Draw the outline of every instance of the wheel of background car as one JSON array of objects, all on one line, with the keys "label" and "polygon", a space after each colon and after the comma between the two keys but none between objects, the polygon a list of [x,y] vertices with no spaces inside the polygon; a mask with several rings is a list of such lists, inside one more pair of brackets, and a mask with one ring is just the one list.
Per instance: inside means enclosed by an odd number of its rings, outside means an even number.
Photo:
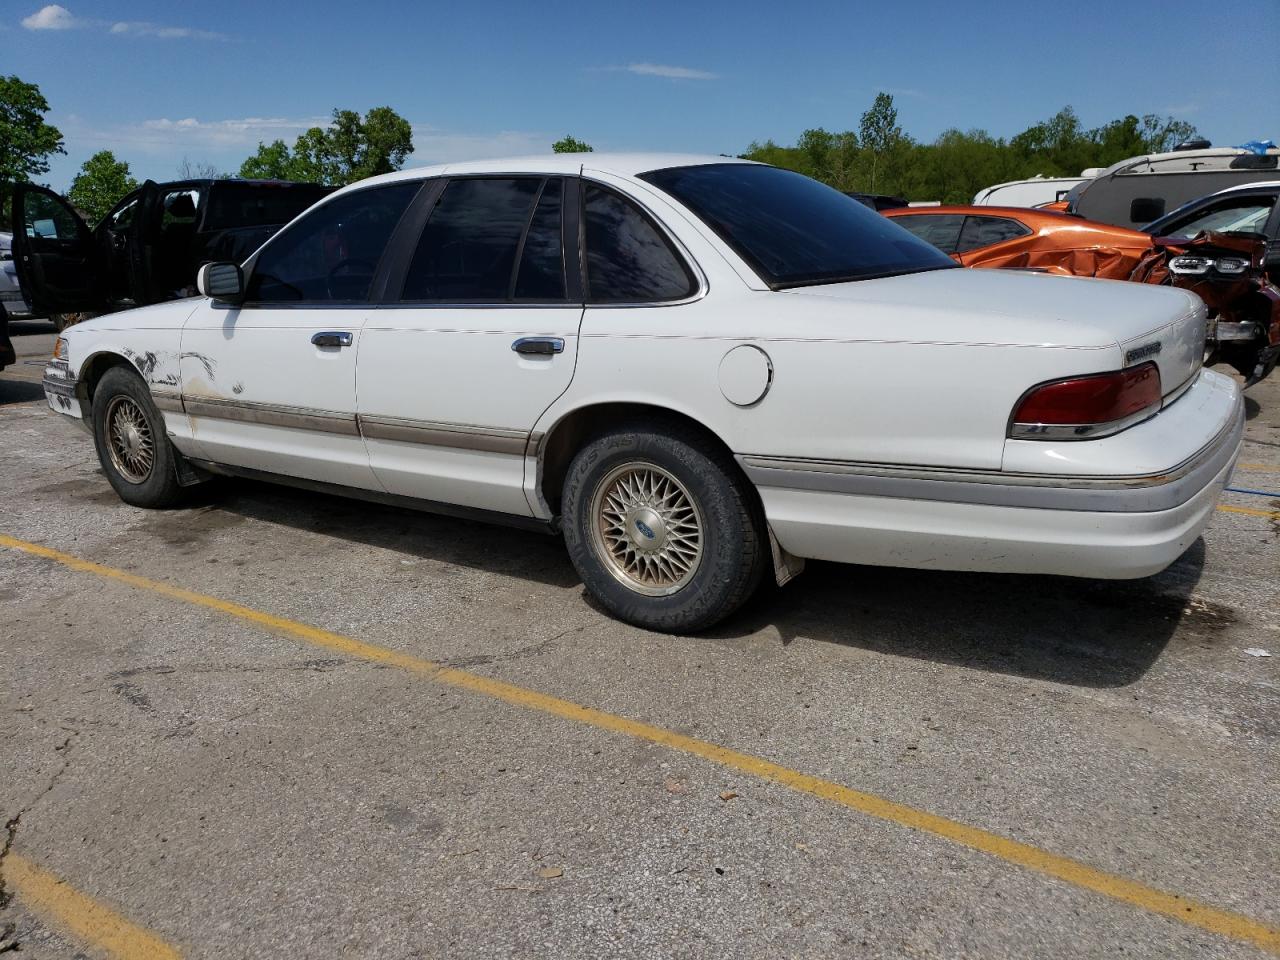
[{"label": "wheel of background car", "polygon": [[175,467],[175,453],[167,437],[163,418],[152,402],[148,388],[137,374],[122,365],[108,370],[98,383],[93,394],[92,427],[99,460],[110,483],[122,500],[134,506],[153,508],[171,507],[179,503],[183,495]]},{"label": "wheel of background car", "polygon": [[60,313],[52,314],[49,318],[54,325],[57,332],[61,332],[69,327],[88,319],[91,319],[95,314],[84,312],[77,312],[73,313]]},{"label": "wheel of background car", "polygon": [[715,449],[696,431],[676,425],[661,427],[638,425],[609,432],[582,447],[570,465],[563,494],[564,533],[570,556],[589,593],[610,613],[637,626],[669,632],[691,632],[710,627],[735,611],[756,590],[766,563],[763,521],[756,499],[732,460]]}]

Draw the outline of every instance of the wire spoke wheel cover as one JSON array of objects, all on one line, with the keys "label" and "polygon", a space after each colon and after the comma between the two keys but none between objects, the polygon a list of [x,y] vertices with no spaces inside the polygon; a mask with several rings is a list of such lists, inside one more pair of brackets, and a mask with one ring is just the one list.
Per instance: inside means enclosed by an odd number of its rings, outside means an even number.
[{"label": "wire spoke wheel cover", "polygon": [[595,488],[590,510],[593,546],[601,562],[618,581],[631,590],[647,596],[667,596],[683,588],[695,575],[703,557],[703,521],[696,502],[676,476],[655,464],[640,460],[620,465],[608,473]]},{"label": "wire spoke wheel cover", "polygon": [[155,441],[150,427],[143,411],[136,401],[129,396],[119,395],[110,400],[106,416],[107,447],[113,465],[121,477],[134,484],[144,483],[150,477],[155,461]]}]

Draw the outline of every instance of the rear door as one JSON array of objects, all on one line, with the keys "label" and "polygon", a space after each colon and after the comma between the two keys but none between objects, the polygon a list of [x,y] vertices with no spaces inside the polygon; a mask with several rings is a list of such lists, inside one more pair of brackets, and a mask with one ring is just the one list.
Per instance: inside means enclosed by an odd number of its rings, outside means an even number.
[{"label": "rear door", "polygon": [[577,259],[577,179],[554,176],[514,175],[452,179],[433,183],[420,200],[417,217],[396,254],[405,260],[400,270],[391,273],[385,301],[371,315],[362,337],[358,366],[358,403],[361,425],[376,476],[390,493],[527,517],[533,512],[524,493],[526,451],[536,419],[567,389],[573,375],[583,303]]},{"label": "rear door", "polygon": [[14,262],[25,298],[36,315],[47,316],[54,313],[99,312],[107,309],[106,264],[92,232],[67,201],[46,188],[24,183],[15,185],[12,204]]}]

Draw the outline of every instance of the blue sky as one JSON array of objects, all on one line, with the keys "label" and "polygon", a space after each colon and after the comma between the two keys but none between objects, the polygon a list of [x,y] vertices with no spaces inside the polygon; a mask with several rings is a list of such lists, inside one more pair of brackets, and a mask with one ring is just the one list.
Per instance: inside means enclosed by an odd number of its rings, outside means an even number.
[{"label": "blue sky", "polygon": [[549,150],[549,143],[568,132],[601,148],[737,153],[755,138],[791,142],[804,128],[854,129],[878,89],[894,93],[902,127],[918,139],[930,139],[948,127],[981,128],[1006,137],[1071,103],[1088,126],[1131,113],[1167,113],[1192,121],[1217,144],[1280,136],[1280,0],[1239,0],[1232,4],[984,2],[651,2],[646,4],[329,2],[86,2],[67,0],[56,10],[40,3],[0,0],[0,72],[40,84],[68,147],[46,179],[63,190],[84,158],[110,148],[140,176],[172,180],[183,157],[233,171],[261,140],[292,139],[338,106],[360,110],[388,104],[414,123],[416,148],[409,165]]}]

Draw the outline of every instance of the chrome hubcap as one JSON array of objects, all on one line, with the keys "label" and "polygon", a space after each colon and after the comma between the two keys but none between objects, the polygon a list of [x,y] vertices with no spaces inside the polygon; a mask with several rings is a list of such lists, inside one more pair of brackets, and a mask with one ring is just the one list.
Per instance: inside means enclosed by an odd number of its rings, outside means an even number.
[{"label": "chrome hubcap", "polygon": [[683,485],[669,472],[651,463],[631,462],[615,468],[598,485],[592,500],[593,544],[597,554],[613,576],[630,589],[648,596],[668,596],[685,586],[697,571],[702,555],[702,522],[696,503]]},{"label": "chrome hubcap", "polygon": [[140,407],[134,400],[126,396],[114,397],[107,409],[106,416],[108,449],[113,466],[130,483],[143,483],[149,478],[154,462],[154,442],[151,430]]}]

